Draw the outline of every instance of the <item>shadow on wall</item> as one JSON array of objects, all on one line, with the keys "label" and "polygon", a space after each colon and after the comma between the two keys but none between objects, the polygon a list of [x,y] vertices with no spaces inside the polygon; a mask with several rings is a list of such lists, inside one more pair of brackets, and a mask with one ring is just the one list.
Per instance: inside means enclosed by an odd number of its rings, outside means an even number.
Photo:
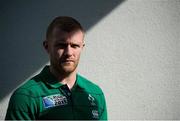
[{"label": "shadow on wall", "polygon": [[0,0],[0,40],[1,38],[0,50],[1,54],[0,59],[0,76],[1,74],[0,81],[0,102],[7,95],[15,88],[45,64],[48,62],[48,57],[43,49],[42,45],[42,41],[45,39],[45,35],[46,29],[48,25],[55,16],[63,15],[75,17],[78,21],[79,19],[86,31],[98,22],[112,10],[117,6],[125,0],[98,0],[94,1],[78,0],[37,0],[39,1],[31,0],[26,1],[20,0]]}]

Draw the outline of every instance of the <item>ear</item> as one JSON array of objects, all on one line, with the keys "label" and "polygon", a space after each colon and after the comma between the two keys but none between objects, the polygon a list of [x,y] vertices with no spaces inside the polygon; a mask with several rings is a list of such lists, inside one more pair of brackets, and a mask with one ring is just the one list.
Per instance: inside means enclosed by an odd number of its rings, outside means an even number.
[{"label": "ear", "polygon": [[85,42],[83,45],[83,49],[85,46]]},{"label": "ear", "polygon": [[83,39],[83,49],[85,46],[85,41]]},{"label": "ear", "polygon": [[48,41],[46,40],[44,41],[43,42],[43,46],[47,53],[49,53],[49,48]]}]

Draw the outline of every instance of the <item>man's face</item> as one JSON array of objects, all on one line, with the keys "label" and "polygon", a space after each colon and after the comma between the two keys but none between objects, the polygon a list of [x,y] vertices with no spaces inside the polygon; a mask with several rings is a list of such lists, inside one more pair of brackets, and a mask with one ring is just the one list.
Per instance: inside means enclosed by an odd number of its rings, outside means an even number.
[{"label": "man's face", "polygon": [[79,30],[79,31],[70,32],[70,33],[60,30],[55,28],[52,33],[52,36],[50,40],[46,41],[47,45],[47,47],[45,47],[49,55],[51,66],[56,72],[68,74],[75,71],[79,62],[81,52],[83,48],[84,44],[84,37],[83,32]]}]

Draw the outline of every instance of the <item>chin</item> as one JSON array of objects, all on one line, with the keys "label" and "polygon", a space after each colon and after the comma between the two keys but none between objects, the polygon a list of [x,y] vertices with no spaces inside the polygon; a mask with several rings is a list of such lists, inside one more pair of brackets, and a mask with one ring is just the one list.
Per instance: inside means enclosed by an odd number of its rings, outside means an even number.
[{"label": "chin", "polygon": [[69,74],[75,71],[77,67],[77,65],[75,64],[68,64],[62,63],[64,64],[59,65],[58,70],[63,73],[68,74]]},{"label": "chin", "polygon": [[66,68],[68,67],[61,69],[66,73],[70,73],[74,72],[75,68]]}]

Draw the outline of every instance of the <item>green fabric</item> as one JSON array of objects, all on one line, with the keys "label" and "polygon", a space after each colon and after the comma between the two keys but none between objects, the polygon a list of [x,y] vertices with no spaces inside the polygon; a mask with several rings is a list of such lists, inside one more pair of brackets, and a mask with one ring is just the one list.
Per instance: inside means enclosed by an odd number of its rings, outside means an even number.
[{"label": "green fabric", "polygon": [[28,81],[14,92],[10,99],[10,100],[5,120],[38,120],[44,119],[48,120],[59,119],[64,120],[62,119],[69,120],[107,120],[107,115],[106,104],[104,95],[102,91],[99,87],[78,74],[77,73],[76,79],[76,83],[70,91],[67,85],[60,84],[57,80],[49,71],[49,66],[46,66],[42,71],[42,72]]}]

